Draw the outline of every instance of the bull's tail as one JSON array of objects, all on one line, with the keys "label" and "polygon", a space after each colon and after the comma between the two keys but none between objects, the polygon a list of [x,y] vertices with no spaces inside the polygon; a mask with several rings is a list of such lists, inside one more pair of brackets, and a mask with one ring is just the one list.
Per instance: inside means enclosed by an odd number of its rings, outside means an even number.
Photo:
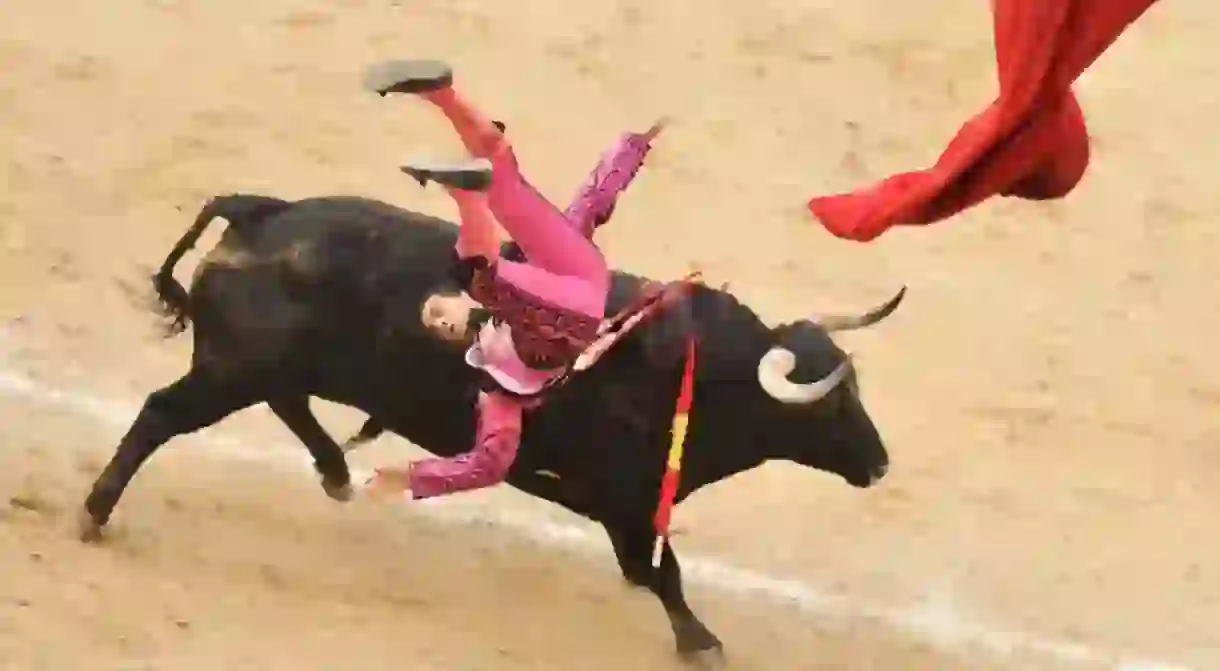
[{"label": "bull's tail", "polygon": [[190,297],[188,292],[173,275],[176,264],[196,245],[211,221],[222,216],[232,226],[239,228],[259,223],[268,217],[289,207],[292,203],[278,198],[244,194],[232,194],[214,197],[206,203],[191,226],[173,247],[158,271],[152,278],[154,292],[159,303],[156,311],[169,322],[166,327],[167,338],[184,331],[190,324]]}]

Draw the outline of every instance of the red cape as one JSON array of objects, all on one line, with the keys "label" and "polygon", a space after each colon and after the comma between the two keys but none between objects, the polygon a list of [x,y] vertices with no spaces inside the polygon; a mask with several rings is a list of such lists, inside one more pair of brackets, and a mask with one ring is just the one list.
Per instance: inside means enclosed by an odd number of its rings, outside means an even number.
[{"label": "red cape", "polygon": [[876,184],[851,193],[815,198],[807,203],[814,216],[836,237],[868,242],[895,225],[924,225],[944,220],[997,194],[1035,200],[1060,198],[1068,194],[1082,178],[1089,161],[1089,139],[1084,119],[1070,85],[1156,0],[992,0],[1000,95],[989,107],[964,124],[933,167],[922,171],[896,174]]}]

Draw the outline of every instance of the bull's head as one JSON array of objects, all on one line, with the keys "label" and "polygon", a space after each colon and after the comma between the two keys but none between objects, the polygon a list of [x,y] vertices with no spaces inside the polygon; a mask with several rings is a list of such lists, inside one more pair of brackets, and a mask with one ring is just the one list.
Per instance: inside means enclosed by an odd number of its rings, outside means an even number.
[{"label": "bull's head", "polygon": [[896,309],[905,295],[905,287],[884,304],[859,315],[832,315],[799,321],[776,328],[777,343],[758,361],[758,381],[768,395],[783,404],[779,426],[784,453],[775,456],[840,475],[852,485],[866,487],[883,478],[888,468],[888,454],[876,428],[860,400],[857,379],[851,357],[837,346],[829,335],[833,332],[865,328],[882,320]]}]

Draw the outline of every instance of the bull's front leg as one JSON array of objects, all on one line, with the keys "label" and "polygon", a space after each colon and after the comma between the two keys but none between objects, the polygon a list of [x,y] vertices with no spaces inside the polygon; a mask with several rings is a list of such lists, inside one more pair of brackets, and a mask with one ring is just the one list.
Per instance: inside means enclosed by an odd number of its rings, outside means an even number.
[{"label": "bull's front leg", "polygon": [[267,401],[269,408],[302,443],[313,457],[315,468],[320,476],[323,489],[330,498],[342,502],[350,501],[354,496],[354,489],[351,483],[349,469],[342,449],[320,424],[311,410],[308,396],[284,396]]},{"label": "bull's front leg", "polygon": [[624,578],[633,585],[650,589],[661,601],[670,622],[676,641],[678,653],[685,658],[697,658],[711,667],[724,665],[723,644],[699,619],[687,604],[683,589],[680,566],[669,542],[665,543],[659,569],[652,566],[652,553],[654,533],[646,518],[642,523],[622,524],[604,523]]},{"label": "bull's front leg", "polygon": [[342,443],[341,448],[345,454],[353,451],[377,439],[385,432],[386,428],[381,422],[370,416],[364,423],[357,432]]}]

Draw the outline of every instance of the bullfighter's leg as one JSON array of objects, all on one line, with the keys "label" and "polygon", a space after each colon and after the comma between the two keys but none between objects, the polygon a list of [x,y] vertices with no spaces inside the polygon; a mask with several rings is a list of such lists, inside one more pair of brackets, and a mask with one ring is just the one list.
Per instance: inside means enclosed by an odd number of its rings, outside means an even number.
[{"label": "bullfighter's leg", "polygon": [[487,202],[486,193],[492,181],[492,168],[486,161],[478,160],[453,164],[433,163],[402,166],[403,171],[424,185],[429,181],[434,181],[444,186],[458,208],[460,225],[456,251],[460,258],[467,259],[481,256],[492,262],[500,256],[500,241],[496,231],[496,220]]},{"label": "bullfighter's leg", "polygon": [[478,419],[475,447],[466,453],[452,457],[432,457],[414,462],[407,467],[378,469],[370,485],[375,490],[410,490],[413,499],[423,499],[491,486],[503,482],[516,457],[521,434],[523,405],[521,400],[496,392],[481,392],[478,399]]},{"label": "bullfighter's leg", "polygon": [[83,540],[97,540],[124,491],[141,467],[156,450],[174,437],[190,433],[214,424],[229,415],[264,400],[262,378],[248,379],[223,379],[197,367],[176,382],[149,395],[135,420],[121,440],[114,455],[94,484],[85,502],[80,531]]},{"label": "bullfighter's leg", "polygon": [[632,585],[649,588],[662,602],[675,636],[678,652],[685,657],[710,652],[715,659],[723,655],[723,644],[698,618],[687,604],[683,590],[680,565],[669,543],[665,543],[659,568],[654,568],[651,563],[654,532],[644,516],[642,522],[633,524],[604,523],[624,578]]},{"label": "bullfighter's leg", "polygon": [[[557,214],[551,229],[582,249],[592,250],[593,255],[584,261],[594,264],[592,268],[569,263],[559,271],[542,263],[538,254],[522,240],[518,240],[528,260],[525,264],[500,259],[498,269],[500,278],[536,296],[569,309],[579,311],[599,319],[603,317],[609,282],[609,274],[600,252]],[[495,218],[490,200],[495,178],[490,191],[486,189],[488,166],[481,159],[464,164],[419,163],[402,167],[403,171],[422,182],[435,181],[446,188],[458,207],[461,223],[457,251],[462,259],[480,255],[492,261],[499,257],[499,241],[494,232]]]},{"label": "bullfighter's leg", "polygon": [[311,409],[308,395],[277,399],[267,402],[272,411],[306,447],[313,458],[316,471],[322,478],[322,487],[328,496],[337,501],[348,501],[352,498],[353,492],[350,480],[350,473],[345,460],[343,450],[320,424]]},{"label": "bullfighter's leg", "polygon": [[438,107],[450,120],[470,155],[489,161],[493,169],[492,183],[487,195],[492,213],[522,250],[530,262],[552,273],[580,278],[597,286],[608,284],[605,259],[581,226],[575,226],[523,176],[510,143],[497,126],[454,88],[452,71],[445,63],[423,60],[402,60],[377,64],[369,72],[365,82],[368,87],[382,94],[393,92],[419,95]]},{"label": "bullfighter's leg", "polygon": [[[491,160],[506,179],[510,174],[539,198],[545,201],[520,173],[513,150],[504,133],[506,127],[502,122],[490,120],[453,88],[453,70],[444,62],[429,60],[392,60],[375,64],[366,72],[365,86],[379,94],[400,93],[419,95],[437,106],[448,117],[470,155]],[[578,190],[573,200],[564,211],[566,221],[586,238],[591,239],[595,228],[605,223],[612,214],[619,194],[627,188],[636,175],[651,147],[651,142],[665,125],[662,119],[644,133],[623,133],[613,147],[609,148]]]},{"label": "bullfighter's leg", "polygon": [[464,99],[453,87],[453,71],[447,63],[432,60],[400,59],[376,63],[365,71],[365,87],[382,95],[397,93],[418,95],[437,106],[453,125],[468,153],[476,157],[489,159],[503,146],[507,148],[503,132],[504,126],[493,121]]}]

